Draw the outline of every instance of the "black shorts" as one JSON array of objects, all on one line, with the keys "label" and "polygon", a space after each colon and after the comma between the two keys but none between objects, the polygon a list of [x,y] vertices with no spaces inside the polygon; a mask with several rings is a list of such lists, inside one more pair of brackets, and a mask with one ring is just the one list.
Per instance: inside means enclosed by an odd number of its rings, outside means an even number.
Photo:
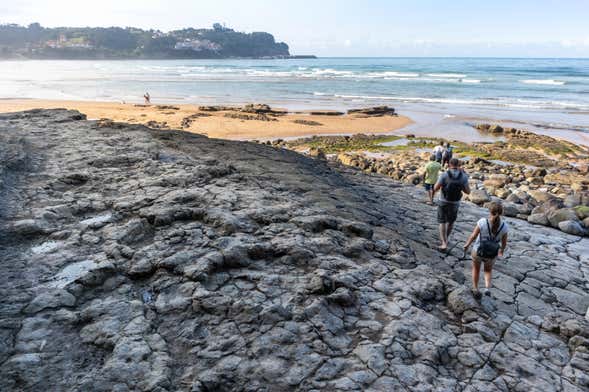
[{"label": "black shorts", "polygon": [[443,223],[453,223],[456,221],[459,208],[459,203],[447,203],[441,202],[438,207],[437,213],[438,223],[442,224]]}]

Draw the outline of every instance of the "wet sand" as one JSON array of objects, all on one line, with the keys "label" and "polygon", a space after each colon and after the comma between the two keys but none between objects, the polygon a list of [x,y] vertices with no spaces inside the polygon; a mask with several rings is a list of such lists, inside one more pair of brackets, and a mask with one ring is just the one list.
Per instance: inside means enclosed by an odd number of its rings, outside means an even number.
[{"label": "wet sand", "polygon": [[[290,112],[284,115],[273,117],[276,121],[247,120],[225,116],[240,113],[232,111],[204,112],[198,109],[198,105],[169,105],[159,106],[155,104],[148,106],[129,103],[78,101],[13,99],[0,99],[0,112],[10,112],[41,108],[61,108],[74,109],[86,114],[89,119],[98,119],[105,118],[120,122],[145,124],[151,121],[161,124],[165,122],[167,127],[173,129],[182,129],[212,137],[238,140],[286,138],[315,135],[370,133],[391,133],[412,123],[410,118],[403,116],[364,117],[356,115],[313,115],[303,112]],[[183,127],[182,120],[190,116],[194,117],[189,126]],[[319,123],[312,125],[295,123],[296,120]]]}]

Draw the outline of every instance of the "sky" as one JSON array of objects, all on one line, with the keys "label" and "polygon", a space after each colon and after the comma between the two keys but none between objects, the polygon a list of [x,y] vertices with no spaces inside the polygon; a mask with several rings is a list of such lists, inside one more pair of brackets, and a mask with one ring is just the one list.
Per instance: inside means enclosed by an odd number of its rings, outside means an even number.
[{"label": "sky", "polygon": [[45,26],[128,26],[159,29],[165,31],[186,27],[209,27],[217,21],[239,31],[268,31],[279,40],[289,44],[292,54],[314,54],[320,56],[359,56],[390,57],[405,56],[572,57],[589,57],[589,0],[362,0],[203,0],[0,0],[0,23],[28,24],[36,21]]}]

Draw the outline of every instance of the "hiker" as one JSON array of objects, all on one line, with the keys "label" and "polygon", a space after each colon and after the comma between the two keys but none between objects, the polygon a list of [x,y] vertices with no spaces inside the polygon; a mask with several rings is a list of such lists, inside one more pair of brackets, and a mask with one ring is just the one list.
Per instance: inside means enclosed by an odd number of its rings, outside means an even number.
[{"label": "hiker", "polygon": [[441,164],[436,161],[435,155],[432,154],[430,157],[430,162],[427,163],[424,169],[424,187],[428,194],[429,198],[428,205],[434,205],[433,199],[434,193],[433,189],[438,179],[439,173],[442,168]]},{"label": "hiker", "polygon": [[453,157],[449,162],[449,169],[440,175],[434,189],[434,195],[437,191],[441,190],[438,207],[438,219],[441,244],[438,249],[441,251],[446,251],[448,247],[448,240],[452,231],[455,220],[456,221],[461,198],[463,193],[470,194],[470,188],[468,182],[468,176],[460,166],[460,161]]},{"label": "hiker", "polygon": [[449,163],[453,156],[453,147],[449,144],[451,143],[447,142],[443,152],[442,155],[442,164],[443,168],[448,167]]},{"label": "hiker", "polygon": [[439,164],[440,162],[441,164],[443,155],[444,149],[444,142],[440,140],[440,144],[435,147],[434,146],[433,152],[435,159]]},{"label": "hiker", "polygon": [[484,273],[485,287],[482,292],[486,295],[490,295],[491,282],[493,266],[497,257],[502,257],[505,251],[507,245],[508,229],[507,225],[501,218],[503,211],[503,207],[501,203],[492,201],[489,205],[489,214],[488,218],[483,218],[478,221],[476,226],[464,246],[464,250],[465,254],[472,243],[475,241],[471,255],[472,259],[472,276],[473,294],[475,298],[480,299],[482,295],[478,288],[481,264],[484,264]]},{"label": "hiker", "polygon": [[145,105],[150,105],[151,101],[150,103],[150,95],[147,91],[144,95]]}]

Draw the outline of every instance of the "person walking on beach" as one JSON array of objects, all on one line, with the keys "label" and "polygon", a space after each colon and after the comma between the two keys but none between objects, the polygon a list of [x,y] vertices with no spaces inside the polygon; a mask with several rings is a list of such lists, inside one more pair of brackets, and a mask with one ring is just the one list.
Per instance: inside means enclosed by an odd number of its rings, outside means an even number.
[{"label": "person walking on beach", "polygon": [[440,175],[434,189],[434,195],[437,191],[441,190],[437,214],[441,244],[438,249],[441,251],[446,251],[448,247],[448,240],[452,231],[455,220],[456,221],[461,199],[463,193],[470,194],[470,189],[468,181],[468,176],[460,166],[460,162],[457,158],[452,158],[449,163],[449,169]]},{"label": "person walking on beach", "polygon": [[475,298],[480,299],[482,295],[478,288],[481,264],[484,264],[484,272],[485,288],[482,292],[486,295],[490,295],[490,292],[493,267],[497,257],[502,257],[506,248],[509,229],[507,225],[501,218],[503,211],[503,205],[497,202],[491,202],[489,206],[489,216],[478,221],[471,235],[468,239],[464,246],[464,250],[465,254],[472,243],[474,242],[473,250],[471,254],[472,260],[472,276],[473,294]]},{"label": "person walking on beach", "polygon": [[150,95],[147,91],[144,95],[145,106],[146,105],[150,105],[151,103],[150,99]]},{"label": "person walking on beach", "polygon": [[441,163],[442,161],[444,149],[444,142],[440,140],[440,144],[435,147],[434,146],[433,152],[435,159],[438,163]]},{"label": "person walking on beach", "polygon": [[442,155],[442,166],[444,167],[448,167],[449,163],[453,156],[453,148],[449,142],[447,142],[443,152]]},{"label": "person walking on beach", "polygon": [[432,205],[434,204],[433,199],[434,193],[433,189],[438,179],[439,173],[442,168],[441,164],[436,161],[435,155],[430,155],[430,162],[427,163],[424,169],[424,186],[428,194],[429,199],[428,204]]}]

